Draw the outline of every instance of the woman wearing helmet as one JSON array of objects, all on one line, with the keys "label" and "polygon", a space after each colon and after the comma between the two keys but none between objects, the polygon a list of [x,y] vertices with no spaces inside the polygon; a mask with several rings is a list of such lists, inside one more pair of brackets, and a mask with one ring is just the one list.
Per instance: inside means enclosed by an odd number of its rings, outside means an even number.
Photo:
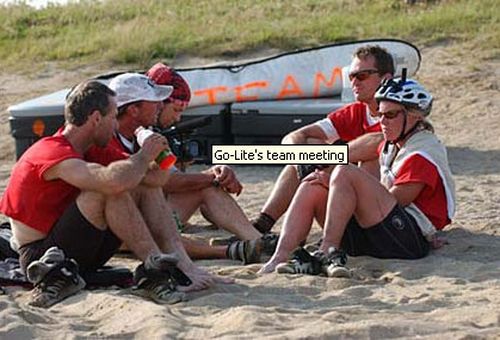
[{"label": "woman wearing helmet", "polygon": [[297,249],[292,260],[277,267],[279,273],[297,273],[324,274],[330,277],[349,277],[352,273],[346,268],[347,254],[353,256],[366,255],[381,258],[417,259],[427,255],[434,239],[436,231],[449,224],[454,213],[454,184],[448,164],[445,148],[434,135],[432,127],[426,119],[431,110],[432,96],[416,80],[396,79],[383,82],[375,96],[378,102],[384,142],[379,149],[381,176],[380,182],[354,165],[337,166],[331,177],[327,205],[318,204],[316,216],[327,216],[318,222],[324,226],[323,238],[318,251],[311,254],[301,248]]}]

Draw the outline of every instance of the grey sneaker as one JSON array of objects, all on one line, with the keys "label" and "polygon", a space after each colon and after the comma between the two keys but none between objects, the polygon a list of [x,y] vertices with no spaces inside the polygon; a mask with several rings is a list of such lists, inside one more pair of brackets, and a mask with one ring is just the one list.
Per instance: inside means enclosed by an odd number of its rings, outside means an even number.
[{"label": "grey sneaker", "polygon": [[331,246],[328,250],[327,260],[328,262],[326,266],[324,266],[324,272],[327,277],[344,278],[349,278],[352,276],[350,270],[346,266],[347,261],[347,257],[344,251],[338,250]]},{"label": "grey sneaker", "polygon": [[281,274],[299,274],[320,275],[322,272],[322,267],[324,263],[324,255],[319,252],[311,254],[301,247],[297,247],[292,253],[291,258],[288,262],[279,264],[276,268],[276,271]]},{"label": "grey sneaker", "polygon": [[[69,259],[65,259],[47,272],[41,280],[36,283],[32,292],[32,298],[29,304],[33,306],[47,308],[64,299],[78,292],[84,288],[86,284],[85,282],[78,273],[78,266],[75,260]],[[39,261],[35,261],[27,268],[37,265]]]},{"label": "grey sneaker", "polygon": [[229,259],[238,261],[242,261],[244,265],[248,264],[257,263],[261,262],[261,256],[262,242],[260,238],[256,240],[249,240],[243,241],[239,240],[234,242],[229,245],[227,249],[226,254]]},{"label": "grey sneaker", "polygon": [[136,268],[134,272],[134,280],[135,286],[131,289],[133,294],[150,299],[159,304],[175,304],[186,300],[186,295],[182,292],[176,291],[176,283],[168,272],[164,272],[156,269],[146,269],[143,263]]}]

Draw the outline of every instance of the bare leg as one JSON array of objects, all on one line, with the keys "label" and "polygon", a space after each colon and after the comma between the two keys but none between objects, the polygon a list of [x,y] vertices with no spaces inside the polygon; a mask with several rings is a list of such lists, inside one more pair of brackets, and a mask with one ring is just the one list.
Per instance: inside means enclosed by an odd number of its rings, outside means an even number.
[{"label": "bare leg", "polygon": [[152,237],[146,224],[132,197],[127,193],[123,193],[116,195],[106,197],[101,194],[93,192],[82,192],[77,199],[77,204],[79,209],[89,222],[94,225],[97,229],[104,230],[109,227],[114,234],[121,240],[130,245],[130,249],[140,260],[145,261],[149,255],[159,254],[160,250]]},{"label": "bare leg", "polygon": [[322,244],[319,249],[326,253],[329,247],[333,246],[339,248],[347,224],[350,218],[354,215],[361,227],[368,228],[382,221],[393,208],[396,204],[396,200],[374,177],[369,175],[364,171],[352,165],[336,166],[331,176],[325,224]]},{"label": "bare leg", "polygon": [[290,253],[308,236],[314,218],[315,216],[321,225],[324,219],[326,203],[328,192],[323,186],[310,184],[309,182],[305,182],[300,185],[298,190],[291,203],[290,208],[285,216],[283,227],[281,232],[276,251],[268,262],[258,272],[262,274],[272,272],[278,264],[287,261]]},{"label": "bare leg", "polygon": [[181,236],[182,241],[183,245],[191,259],[197,260],[202,259],[225,259],[227,258],[226,254],[227,246],[211,246],[205,243],[200,241],[194,240]]},{"label": "bare leg", "polygon": [[262,211],[270,216],[275,220],[278,220],[287,210],[292,201],[293,197],[299,186],[300,182],[297,176],[297,171],[295,167],[287,164],[281,172],[275,185],[262,210]]},{"label": "bare leg", "polygon": [[242,210],[236,202],[230,195],[219,188],[210,187],[202,190],[183,193],[179,193],[169,194],[168,201],[174,210],[180,214],[180,218],[182,222],[186,222],[194,213],[199,208],[206,219],[215,225],[235,235],[242,240],[253,240],[262,237],[261,233],[254,228]]},{"label": "bare leg", "polygon": [[133,195],[141,211],[155,241],[163,252],[175,252],[179,257],[178,267],[186,273],[194,283],[184,290],[197,290],[206,288],[218,282],[223,282],[227,283],[233,281],[215,276],[197,266],[192,262],[183,246],[182,241],[177,231],[174,219],[173,219],[171,209],[164,198],[163,191],[159,188],[151,188],[143,186],[139,186],[134,190]]},{"label": "bare leg", "polygon": [[380,180],[380,167],[378,159],[373,160],[361,162],[360,161],[358,166],[373,176],[378,180]]}]

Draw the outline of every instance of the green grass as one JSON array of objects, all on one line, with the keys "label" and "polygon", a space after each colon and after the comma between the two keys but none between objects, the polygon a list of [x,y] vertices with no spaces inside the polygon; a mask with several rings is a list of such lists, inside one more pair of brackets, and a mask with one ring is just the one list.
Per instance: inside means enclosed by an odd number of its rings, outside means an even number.
[{"label": "green grass", "polygon": [[500,45],[499,24],[500,2],[496,0],[423,1],[411,6],[402,0],[163,0],[107,0],[100,2],[90,0],[64,6],[50,6],[42,10],[36,10],[24,5],[0,7],[0,64],[3,68],[18,65],[20,60],[30,64],[48,61],[59,61],[72,63],[89,62],[109,62],[115,64],[131,63],[147,66],[157,59],[168,60],[180,54],[205,57],[236,56],[259,48],[274,48],[286,50],[355,39],[380,38],[402,38],[420,46],[448,40],[469,41],[480,47],[487,47],[497,58]]}]

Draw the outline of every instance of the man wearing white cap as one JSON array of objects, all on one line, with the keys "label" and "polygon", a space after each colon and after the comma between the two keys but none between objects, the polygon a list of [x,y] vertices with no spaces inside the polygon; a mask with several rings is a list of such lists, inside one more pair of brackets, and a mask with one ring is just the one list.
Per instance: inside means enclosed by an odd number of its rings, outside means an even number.
[{"label": "man wearing white cap", "polygon": [[[236,234],[246,241],[238,241],[231,247],[225,245],[211,246],[203,242],[181,237],[185,250],[190,257],[196,259],[207,259],[228,258],[242,261],[246,264],[260,261],[261,249],[267,240],[260,239],[261,235],[248,221],[239,207],[226,192],[209,184],[211,186],[205,190],[191,190],[188,195],[176,196],[176,207],[181,221],[194,212],[197,207],[195,203],[206,196],[213,201],[206,210],[210,216],[216,216],[220,220],[225,221],[222,225],[225,229]],[[134,133],[138,127],[147,127],[157,124],[158,116],[162,113],[164,100],[160,102],[148,99],[147,91],[150,85],[156,85],[156,83],[148,77],[138,73],[125,73],[112,79],[108,86],[117,93],[118,119],[119,126],[110,145],[120,151],[132,154],[139,150]],[[173,177],[165,184],[165,178],[150,179],[147,184],[159,186],[163,184],[163,190],[172,184]],[[193,174],[185,179],[178,179],[176,174],[175,180],[183,182],[185,187],[192,180],[194,185],[199,185],[199,177],[206,176]],[[167,203],[168,208],[164,212],[169,221],[173,221],[172,216],[172,196]],[[166,175],[168,171],[161,172]],[[180,184],[174,182],[174,186]]]}]

